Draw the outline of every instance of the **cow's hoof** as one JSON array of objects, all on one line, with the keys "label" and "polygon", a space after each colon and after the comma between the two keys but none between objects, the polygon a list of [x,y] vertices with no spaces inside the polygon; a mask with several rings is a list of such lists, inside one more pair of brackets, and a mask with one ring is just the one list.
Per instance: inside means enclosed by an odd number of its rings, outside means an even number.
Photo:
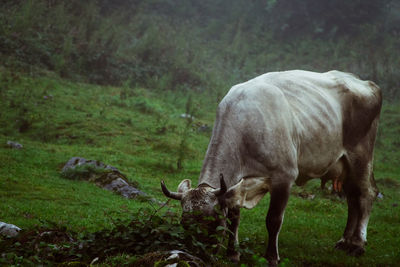
[{"label": "cow's hoof", "polygon": [[350,247],[350,244],[343,239],[342,239],[336,243],[335,248],[339,250],[348,251]]},{"label": "cow's hoof", "polygon": [[365,249],[363,247],[354,245],[353,246],[349,248],[347,252],[349,254],[347,255],[358,257],[364,254],[365,253]]},{"label": "cow's hoof", "polygon": [[268,266],[271,267],[277,267],[279,263],[279,261],[277,260],[268,260]]},{"label": "cow's hoof", "polygon": [[234,253],[229,253],[228,256],[227,256],[230,261],[234,263],[239,263],[240,261],[240,253],[238,252],[232,252]]},{"label": "cow's hoof", "polygon": [[274,267],[278,266],[280,261],[279,256],[278,259],[275,257],[270,257],[266,256],[265,258],[266,258],[268,262],[268,266],[270,267]]},{"label": "cow's hoof", "polygon": [[359,244],[355,244],[355,242],[351,242],[350,240],[341,239],[336,243],[335,248],[347,252],[348,255],[357,257],[363,255],[365,251],[364,246]]}]

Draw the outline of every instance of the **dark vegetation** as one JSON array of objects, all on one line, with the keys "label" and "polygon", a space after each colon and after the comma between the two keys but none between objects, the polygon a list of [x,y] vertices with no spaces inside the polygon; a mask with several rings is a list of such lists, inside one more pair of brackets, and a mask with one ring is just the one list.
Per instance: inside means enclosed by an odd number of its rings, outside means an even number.
[{"label": "dark vegetation", "polygon": [[[125,200],[85,182],[81,178],[96,170],[82,168],[61,177],[61,166],[72,156],[83,156],[117,166],[139,189],[164,202],[159,184],[160,178],[175,186],[184,178],[191,178],[195,184],[208,143],[217,103],[231,86],[265,72],[290,69],[303,69],[321,71],[336,69],[355,73],[364,79],[373,80],[382,87],[385,99],[375,153],[375,178],[384,197],[375,204],[369,228],[367,254],[358,260],[333,250],[333,243],[338,240],[345,224],[346,203],[328,192],[319,190],[319,183],[313,181],[304,188],[294,188],[286,213],[280,243],[283,266],[369,266],[374,265],[395,266],[400,261],[398,232],[400,193],[399,160],[400,112],[398,102],[400,95],[400,4],[394,0],[335,1],[321,0],[270,0],[266,1],[190,0],[96,0],[81,1],[39,0],[17,1],[3,0],[0,9],[0,220],[15,224],[25,229],[18,238],[0,240],[0,265],[87,265],[97,258],[96,264],[119,266],[141,264],[165,264],[156,251],[179,248],[188,251],[215,265],[229,265],[225,258],[223,244],[218,253],[190,235],[196,228],[184,232],[179,223],[179,204],[173,202],[162,208],[147,201]],[[255,209],[244,212],[240,230],[242,264],[252,266],[264,266],[265,218],[268,196]],[[23,142],[24,150],[12,150],[3,146],[8,139]],[[182,113],[191,115],[185,119],[179,118]]]},{"label": "dark vegetation", "polygon": [[143,86],[150,89],[199,91],[208,90],[222,94],[219,89],[269,71],[293,69],[304,69],[322,71],[337,69],[351,72],[376,82],[383,87],[387,99],[398,97],[400,58],[398,51],[400,46],[400,6],[398,1],[388,0],[349,1],[341,0],[332,1],[324,0],[262,0],[250,1],[240,0],[194,1],[166,0],[82,1],[32,0],[26,1],[10,1],[4,0],[0,8],[0,58],[2,65],[12,69],[24,70],[30,73],[45,69],[56,72],[62,77],[93,83],[119,85],[127,83],[133,86]]},{"label": "dark vegetation", "polygon": [[[131,260],[145,259],[144,255],[153,252],[178,249],[185,250],[200,256],[208,262],[217,260],[216,256],[210,253],[212,248],[207,248],[206,245],[194,239],[193,234],[199,230],[194,228],[184,232],[180,225],[178,214],[170,213],[161,216],[157,211],[142,210],[128,221],[114,220],[112,229],[106,229],[92,233],[78,234],[58,225],[46,225],[36,229],[22,232],[17,238],[6,240],[0,243],[0,251],[13,251],[4,255],[0,262],[13,262],[18,265],[35,264],[49,264],[73,262],[83,264],[89,264],[96,258],[102,261],[109,257],[124,253],[128,254],[134,252],[135,258]],[[124,264],[129,265],[129,260],[125,259]]]}]

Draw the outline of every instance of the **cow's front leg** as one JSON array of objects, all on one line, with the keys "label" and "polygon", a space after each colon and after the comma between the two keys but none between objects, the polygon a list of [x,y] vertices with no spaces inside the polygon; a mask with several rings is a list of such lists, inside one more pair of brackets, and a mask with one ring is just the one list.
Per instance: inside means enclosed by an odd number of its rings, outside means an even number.
[{"label": "cow's front leg", "polygon": [[271,193],[270,202],[268,213],[266,219],[266,224],[269,236],[268,239],[268,245],[266,253],[266,257],[268,261],[270,266],[276,266],[279,262],[278,241],[278,237],[281,227],[283,220],[284,215],[284,211],[288,201],[290,189],[290,184],[281,184],[276,186],[271,189]]},{"label": "cow's front leg", "polygon": [[236,208],[230,208],[228,211],[228,220],[229,218],[228,228],[230,232],[227,234],[229,235],[227,253],[228,258],[233,262],[239,262],[240,260],[240,254],[235,248],[239,241],[238,240],[238,232],[240,220],[240,208],[238,207]]}]

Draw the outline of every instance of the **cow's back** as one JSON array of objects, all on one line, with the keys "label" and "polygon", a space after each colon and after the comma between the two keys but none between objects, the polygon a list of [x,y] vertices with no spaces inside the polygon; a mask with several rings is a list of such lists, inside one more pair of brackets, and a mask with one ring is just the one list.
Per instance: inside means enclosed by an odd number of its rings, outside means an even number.
[{"label": "cow's back", "polygon": [[[218,184],[218,172],[223,172],[232,177],[230,182],[235,183],[242,177],[246,175],[246,166],[253,168],[256,161],[260,162],[260,158],[269,159],[264,161],[266,166],[276,166],[276,162],[284,162],[290,164],[296,162],[300,174],[312,177],[319,177],[327,171],[346,151],[346,146],[351,146],[366,134],[374,118],[378,116],[381,104],[381,97],[379,88],[373,82],[363,81],[353,75],[337,71],[322,73],[295,70],[291,71],[268,73],[232,87],[219,106],[216,123],[200,177],[199,183],[206,183],[214,187]],[[252,153],[246,152],[243,146]],[[294,146],[296,155],[292,153]],[[237,171],[233,166],[239,166]],[[255,159],[250,164],[251,158]]]},{"label": "cow's back", "polygon": [[[360,80],[355,75],[338,71],[332,71],[324,73],[320,73],[298,70],[268,73],[236,86],[231,89],[226,98],[233,105],[241,104],[246,105],[249,110],[259,109],[265,111],[265,122],[267,131],[273,129],[286,128],[290,127],[293,132],[290,136],[291,140],[281,140],[286,147],[292,141],[297,144],[297,156],[299,172],[310,177],[319,177],[323,174],[341,157],[346,153],[346,149],[355,145],[368,131],[374,119],[378,116],[381,105],[381,95],[380,90],[373,82]],[[265,99],[258,107],[254,107],[255,102],[250,99]],[[279,148],[274,147],[275,154]],[[243,100],[244,93],[247,100]]]},{"label": "cow's back", "polygon": [[300,172],[317,177],[323,173],[350,148],[355,146],[368,132],[374,120],[378,117],[382,102],[380,89],[373,82],[360,80],[352,74],[338,71],[333,71],[322,73],[295,70],[291,71],[270,73],[262,76],[266,83],[273,84],[282,90],[294,115],[295,128],[299,137],[299,144],[298,151]]}]

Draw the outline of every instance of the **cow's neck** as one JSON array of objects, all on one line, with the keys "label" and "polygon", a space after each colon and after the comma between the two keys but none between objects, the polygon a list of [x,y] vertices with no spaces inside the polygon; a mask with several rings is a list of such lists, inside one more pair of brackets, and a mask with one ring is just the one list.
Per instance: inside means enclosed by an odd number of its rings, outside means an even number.
[{"label": "cow's neck", "polygon": [[199,181],[199,185],[206,184],[214,188],[220,188],[220,179],[219,181],[220,174],[223,174],[226,183],[228,187],[229,187],[239,182],[243,175],[241,172],[242,166],[243,165],[238,155],[239,148],[238,144],[231,142],[227,142],[227,139],[220,142],[221,138],[216,138],[213,136],[209,145],[203,164],[202,170],[200,174]]}]

